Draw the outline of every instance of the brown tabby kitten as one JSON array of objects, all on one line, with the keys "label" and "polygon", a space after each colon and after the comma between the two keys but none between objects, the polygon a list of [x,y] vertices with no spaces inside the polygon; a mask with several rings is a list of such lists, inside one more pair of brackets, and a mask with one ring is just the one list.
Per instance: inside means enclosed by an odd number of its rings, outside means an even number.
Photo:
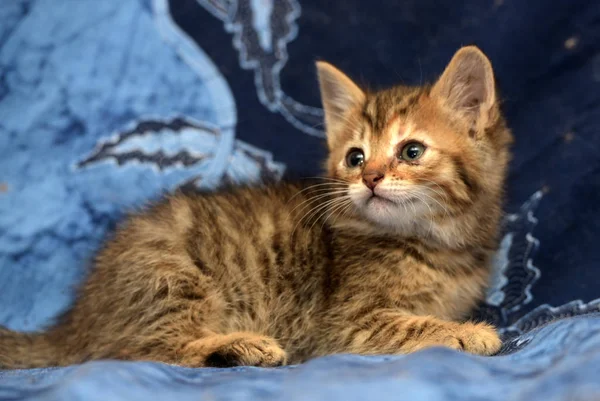
[{"label": "brown tabby kitten", "polygon": [[490,325],[462,321],[481,298],[490,274],[490,259],[496,250],[502,190],[512,137],[498,109],[492,67],[485,55],[473,46],[459,50],[439,80],[430,87],[397,87],[377,92],[364,92],[339,70],[324,62],[317,63],[330,153],[327,162],[327,179],[309,187],[287,183],[204,195],[176,194],[141,214],[130,217],[98,255],[94,270],[80,291],[74,307],[54,326],[42,333],[26,334],[0,329],[0,368],[24,368],[74,364],[101,358],[160,361],[194,367],[247,365],[270,366],[301,362],[320,355],[339,353],[379,354],[406,353],[433,346],[443,346],[483,355],[495,354],[502,343]]}]

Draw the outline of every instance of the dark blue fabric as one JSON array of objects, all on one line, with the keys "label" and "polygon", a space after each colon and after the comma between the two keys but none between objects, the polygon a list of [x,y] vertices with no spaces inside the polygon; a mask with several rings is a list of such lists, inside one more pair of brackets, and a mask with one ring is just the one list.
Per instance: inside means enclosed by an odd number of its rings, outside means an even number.
[{"label": "dark blue fabric", "polygon": [[313,361],[303,366],[279,369],[193,370],[148,363],[97,362],[71,368],[0,373],[0,399],[344,399],[599,399],[598,375],[600,357],[600,275],[600,156],[600,4],[590,0],[527,1],[507,0],[412,0],[387,2],[300,0],[12,0],[0,2],[0,324],[18,330],[38,330],[71,303],[73,289],[83,278],[98,244],[124,212],[182,185],[212,189],[222,183],[318,173],[324,150],[322,121],[313,61],[327,59],[360,82],[375,88],[396,83],[417,84],[435,79],[460,45],[477,44],[490,56],[495,68],[505,112],[516,138],[508,188],[503,240],[495,262],[495,275],[486,300],[475,315],[498,325],[506,341],[501,356],[483,359],[439,349],[404,357],[337,356]]}]

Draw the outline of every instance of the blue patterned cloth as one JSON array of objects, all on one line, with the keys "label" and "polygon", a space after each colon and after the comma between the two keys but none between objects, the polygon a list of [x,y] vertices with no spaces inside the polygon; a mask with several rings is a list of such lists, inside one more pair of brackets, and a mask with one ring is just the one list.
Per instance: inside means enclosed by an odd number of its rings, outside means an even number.
[{"label": "blue patterned cloth", "polygon": [[316,175],[324,155],[322,117],[313,63],[316,58],[330,61],[359,81],[376,87],[396,83],[417,84],[435,79],[458,47],[474,42],[490,56],[495,67],[506,114],[517,139],[509,182],[504,233],[487,299],[475,316],[498,325],[506,342],[499,356],[483,358],[437,349],[407,356],[385,357],[336,356],[318,359],[301,366],[269,370],[247,368],[223,370],[189,369],[151,363],[95,362],[69,368],[0,372],[0,399],[87,400],[207,399],[212,400],[324,399],[493,400],[600,400],[600,246],[600,4],[591,0],[464,0],[411,0],[386,2],[297,0],[7,0],[0,2],[0,325],[27,331],[41,329],[72,302],[73,288],[84,278],[95,250],[123,213],[178,187],[213,188],[219,184],[293,175]]},{"label": "blue patterned cloth", "polygon": [[192,369],[141,362],[136,363],[101,361],[60,369],[33,370],[25,372],[0,371],[0,399],[113,401],[186,400],[290,400],[332,401],[397,400],[423,401],[440,400],[480,400],[493,401],[516,400],[569,400],[594,401],[600,399],[600,315],[587,318],[570,318],[531,332],[521,338],[519,342],[528,343],[520,351],[504,356],[480,357],[457,353],[446,349],[432,349],[408,356],[366,357],[340,355],[313,360],[303,365],[276,369],[246,368],[224,369]]}]

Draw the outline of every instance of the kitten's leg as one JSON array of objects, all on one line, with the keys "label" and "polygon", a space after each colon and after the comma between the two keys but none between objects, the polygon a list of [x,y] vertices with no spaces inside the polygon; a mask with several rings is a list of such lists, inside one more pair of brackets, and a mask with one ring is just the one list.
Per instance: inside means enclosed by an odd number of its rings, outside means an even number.
[{"label": "kitten's leg", "polygon": [[161,316],[154,323],[145,327],[139,327],[137,334],[122,339],[121,346],[104,356],[132,360],[150,360],[192,367],[206,367],[254,366],[269,367],[285,365],[287,358],[286,353],[274,338],[251,332],[240,332],[220,333],[209,327],[217,328],[214,324],[208,324],[206,317],[202,317],[202,310],[213,316],[207,320],[217,321],[220,310],[209,301],[201,302],[189,302],[179,299],[171,299],[169,303],[153,311],[155,316]]},{"label": "kitten's leg", "polygon": [[385,310],[383,311],[374,311],[356,320],[354,324],[349,325],[342,329],[339,339],[334,346],[337,352],[345,352],[365,354],[380,354],[409,353],[422,349],[437,346],[443,346],[476,354],[489,355],[496,353],[501,348],[501,340],[493,327],[484,323],[461,323],[446,321],[430,316],[419,316]]},{"label": "kitten's leg", "polygon": [[178,362],[183,365],[190,366],[222,367],[245,366],[275,367],[285,365],[287,357],[286,353],[273,338],[249,332],[237,332],[228,334],[214,334],[188,343],[180,352],[181,358]]},{"label": "kitten's leg", "polygon": [[153,330],[147,330],[140,335],[133,336],[122,342],[118,348],[114,348],[107,353],[94,358],[103,357],[131,360],[148,360],[181,365],[191,367],[217,367],[250,366],[272,367],[284,365],[287,360],[287,355],[274,338],[251,332],[234,332],[225,334],[217,333],[208,329],[201,324],[194,324],[190,319],[183,316],[171,316],[171,324],[167,323]]}]

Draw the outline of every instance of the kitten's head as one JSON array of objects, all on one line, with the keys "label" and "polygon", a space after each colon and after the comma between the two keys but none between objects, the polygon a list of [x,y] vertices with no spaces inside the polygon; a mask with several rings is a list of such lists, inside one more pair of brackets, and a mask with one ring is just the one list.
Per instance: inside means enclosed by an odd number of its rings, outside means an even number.
[{"label": "kitten's head", "polygon": [[318,61],[317,66],[325,117],[329,155],[326,166],[329,177],[340,185],[334,193],[347,201],[355,223],[362,221],[373,227],[385,228],[408,235],[435,235],[449,238],[465,230],[464,214],[481,213],[489,216],[474,216],[482,221],[492,220],[489,225],[497,224],[500,200],[508,159],[508,152],[511,136],[500,114],[497,102],[493,72],[489,60],[478,48],[470,46],[459,50],[435,84],[421,87],[409,87],[399,86],[376,92],[367,92],[358,87],[352,80],[328,63]]}]

